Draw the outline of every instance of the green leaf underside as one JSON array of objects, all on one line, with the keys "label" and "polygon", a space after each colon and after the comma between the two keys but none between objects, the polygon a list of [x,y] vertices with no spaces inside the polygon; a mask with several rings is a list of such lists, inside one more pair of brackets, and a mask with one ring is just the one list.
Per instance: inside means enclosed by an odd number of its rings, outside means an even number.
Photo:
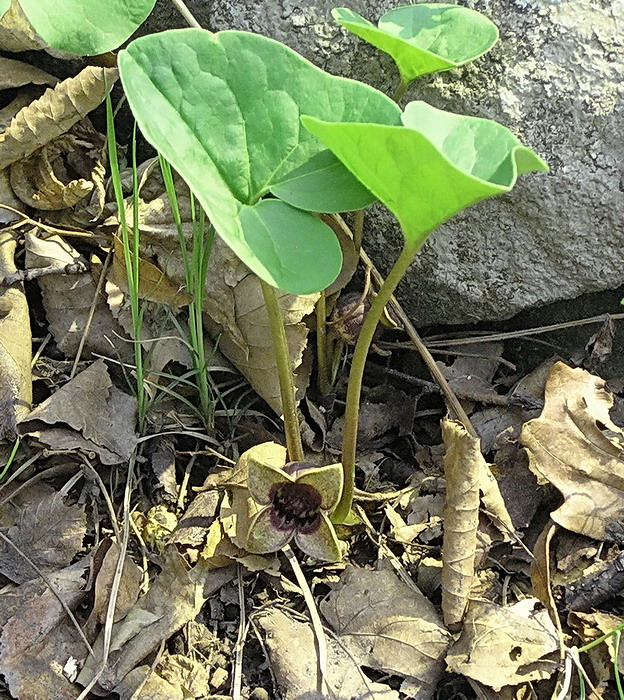
[{"label": "green leaf underside", "polygon": [[310,211],[329,213],[348,211],[364,208],[374,202],[375,198],[329,150],[325,150],[313,156],[305,163],[288,174],[280,184],[271,188],[271,193],[298,208]]},{"label": "green leaf underside", "polygon": [[2,17],[10,7],[11,0],[0,0],[0,20]]},{"label": "green leaf underside", "polygon": [[399,69],[403,83],[408,83],[420,76],[460,66],[481,56],[498,41],[498,29],[491,21],[477,11],[451,4],[431,4],[424,3],[396,8],[383,15],[376,26],[348,8],[336,8],[331,12],[337,23],[393,57]]},{"label": "green leaf underside", "polygon": [[[338,245],[329,245],[329,228],[315,217],[293,209],[290,221],[302,225],[306,216],[305,234],[314,235],[314,241],[297,240],[304,235],[285,225],[270,234],[264,224],[275,221],[277,208],[261,206],[260,213],[252,214],[251,207],[257,207],[259,198],[290,177],[290,173],[325,147],[300,125],[300,114],[310,114],[326,120],[371,121],[390,124],[400,124],[400,110],[390,99],[372,88],[351,80],[330,76],[279,42],[246,32],[227,31],[214,34],[204,30],[172,30],[135,40],[119,57],[120,74],[128,99],[142,132],[184,178],[201,203],[220,236],[249,267],[264,280],[290,293],[303,294],[320,290],[332,282],[342,261]],[[286,216],[288,204],[282,203],[279,213]]]},{"label": "green leaf underside", "polygon": [[20,5],[36,32],[52,47],[80,55],[95,55],[115,49],[127,40],[145,20],[153,9],[156,0],[67,0],[20,0]]},{"label": "green leaf underside", "polygon": [[412,245],[420,243],[435,228],[461,210],[484,199],[511,190],[519,174],[535,170],[548,170],[546,164],[504,127],[492,121],[447,113],[420,102],[412,102],[405,110],[403,127],[374,124],[330,123],[309,117],[301,119],[305,126],[323,141],[368,189],[390,209],[400,222],[406,241]]}]

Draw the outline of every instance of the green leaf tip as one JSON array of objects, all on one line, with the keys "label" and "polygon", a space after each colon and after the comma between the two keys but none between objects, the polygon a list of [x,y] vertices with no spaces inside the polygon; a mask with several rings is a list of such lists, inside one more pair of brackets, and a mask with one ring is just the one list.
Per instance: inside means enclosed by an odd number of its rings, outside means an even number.
[{"label": "green leaf tip", "polygon": [[49,46],[78,55],[96,55],[116,49],[129,38],[150,14],[157,0],[67,0],[20,0],[20,4],[25,14],[35,30]]},{"label": "green leaf tip", "polygon": [[[268,283],[292,294],[314,293],[332,284],[341,266],[341,250],[331,229],[306,210],[323,211],[322,202],[329,191],[319,186],[325,167],[330,165],[335,179],[352,182],[341,201],[339,191],[329,192],[334,197],[329,206],[342,211],[370,202],[373,197],[330,153],[320,163],[315,159],[326,147],[301,125],[300,116],[305,113],[330,121],[400,123],[401,111],[387,96],[362,83],[329,75],[280,42],[251,33],[238,31],[211,32],[195,29],[178,29],[136,39],[119,56],[120,75],[130,105],[145,138],[173,165],[195,194],[220,236],[249,268]],[[307,187],[295,187],[307,163]],[[261,199],[269,193],[282,197],[284,201]]]},{"label": "green leaf tip", "polygon": [[331,12],[336,22],[381,50],[392,56],[400,72],[402,82],[405,86],[419,76],[461,66],[483,55],[497,42],[499,34],[496,25],[479,12],[455,4],[437,3],[423,3],[398,7],[384,14],[376,26],[349,8],[336,8]]},{"label": "green leaf tip", "polygon": [[407,242],[417,246],[438,226],[463,209],[484,199],[511,190],[519,174],[549,169],[542,159],[524,145],[505,127],[493,121],[448,113],[421,102],[411,102],[403,114],[404,127],[375,124],[331,123],[308,117],[302,119],[305,126],[326,144],[363,184],[383,202],[398,219]]}]

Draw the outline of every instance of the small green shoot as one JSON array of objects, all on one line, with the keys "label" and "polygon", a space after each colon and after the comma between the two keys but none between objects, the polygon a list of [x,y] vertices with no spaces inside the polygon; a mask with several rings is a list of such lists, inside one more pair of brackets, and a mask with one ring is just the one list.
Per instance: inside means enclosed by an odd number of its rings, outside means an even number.
[{"label": "small green shoot", "polygon": [[182,222],[171,165],[159,154],[159,162],[178,235],[181,255],[185,273],[186,289],[193,299],[189,305],[189,337],[191,354],[196,375],[202,417],[206,427],[212,427],[214,407],[214,402],[211,396],[208,364],[205,349],[203,322],[203,304],[209,259],[214,238],[214,228],[206,223],[205,215],[201,207],[197,218],[194,198],[191,193],[191,210],[193,218],[193,232],[190,257],[187,248],[188,244],[183,233]]},{"label": "small green shoot", "polygon": [[398,100],[410,83],[419,76],[450,69],[466,64],[487,52],[498,41],[498,30],[495,24],[478,12],[458,5],[441,3],[422,3],[395,8],[383,15],[376,26],[348,8],[336,8],[331,12],[337,23],[393,57],[400,72],[401,81],[394,98]]},{"label": "small green shoot", "polygon": [[8,457],[6,463],[0,472],[0,481],[5,477],[13,462],[16,456],[18,449],[20,445],[20,439],[18,438],[14,442]]},{"label": "small green shoot", "polygon": [[[126,41],[146,19],[153,9],[156,0],[64,0],[19,0],[21,7],[35,30],[50,47],[80,55],[95,55],[114,50]],[[3,0],[0,4],[0,17],[3,13],[3,4],[9,5],[8,0]]]},{"label": "small green shoot", "polygon": [[127,220],[117,152],[117,147],[112,102],[108,93],[106,99],[107,132],[108,150],[112,184],[119,216],[125,265],[127,276],[133,331],[133,341],[136,372],[136,393],[137,397],[139,429],[142,433],[147,412],[148,398],[145,388],[145,371],[141,341],[142,313],[140,298],[139,268],[140,260],[138,214],[138,185],[136,155],[136,128],[134,133],[132,148],[133,202],[133,224],[131,233]]}]

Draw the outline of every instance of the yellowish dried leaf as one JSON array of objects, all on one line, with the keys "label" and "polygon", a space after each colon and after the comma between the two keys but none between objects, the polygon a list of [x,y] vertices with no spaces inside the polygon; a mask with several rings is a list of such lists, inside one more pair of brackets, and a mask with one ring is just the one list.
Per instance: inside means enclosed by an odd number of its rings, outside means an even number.
[{"label": "yellowish dried leaf", "polygon": [[449,626],[455,626],[461,623],[464,617],[474,576],[474,570],[477,542],[477,531],[479,515],[479,490],[483,470],[488,468],[481,453],[479,439],[469,435],[461,423],[445,418],[442,423],[442,435],[445,447],[444,466],[446,481],[446,497],[444,513],[444,529],[442,587],[442,606],[445,624]]},{"label": "yellowish dried leaf", "polygon": [[46,91],[43,96],[22,108],[0,135],[0,170],[28,156],[47,143],[63,134],[95,108],[104,100],[106,94],[112,87],[118,75],[117,69],[87,66],[75,77],[64,80]]},{"label": "yellowish dried leaf", "polygon": [[8,10],[0,19],[0,50],[11,52],[20,52],[30,50],[38,50],[46,47],[47,45],[35,31],[26,17],[19,4],[18,0],[11,0],[11,4]]},{"label": "yellowish dried leaf", "polygon": [[59,82],[57,78],[36,67],[24,62],[6,58],[0,57],[0,89],[16,88],[28,84],[44,85],[53,86]]},{"label": "yellowish dried leaf", "polygon": [[[9,287],[0,288],[0,434],[10,438],[15,436],[17,423],[29,413],[32,401],[32,379],[31,375],[32,345],[28,303],[21,284],[14,284]],[[10,231],[0,231],[0,278],[17,273],[14,259],[16,241]]]},{"label": "yellowish dried leaf", "polygon": [[612,422],[609,413],[614,401],[603,380],[581,369],[573,369],[558,361],[552,368],[546,387],[544,408],[540,417],[525,424],[521,434],[521,442],[528,450],[530,467],[542,483],[550,482],[560,490],[565,500],[564,504],[551,514],[552,519],[566,529],[597,539],[605,539],[610,524],[620,522],[624,516],[624,431]]}]

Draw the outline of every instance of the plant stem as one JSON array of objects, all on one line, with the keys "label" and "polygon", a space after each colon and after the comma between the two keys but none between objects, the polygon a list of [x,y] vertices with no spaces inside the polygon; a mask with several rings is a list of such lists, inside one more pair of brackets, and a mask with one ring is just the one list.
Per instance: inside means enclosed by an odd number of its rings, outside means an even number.
[{"label": "plant stem", "polygon": [[363,233],[364,221],[365,209],[360,209],[355,212],[354,220],[353,225],[353,239],[356,250],[358,254],[362,247]]},{"label": "plant stem", "polygon": [[275,355],[280,391],[287,448],[289,460],[298,462],[303,461],[304,457],[298,418],[292,369],[283,319],[279,306],[275,288],[262,280],[260,280],[272,336],[273,348]]},{"label": "plant stem", "polygon": [[203,28],[195,18],[186,5],[182,0],[172,0],[172,3],[177,10],[178,10],[190,27],[201,29]]},{"label": "plant stem", "polygon": [[398,102],[401,98],[405,92],[410,82],[404,82],[402,79],[395,91],[391,97],[392,101]]},{"label": "plant stem", "polygon": [[344,485],[341,499],[332,516],[333,522],[343,522],[348,515],[351,507],[355,482],[355,469],[358,423],[362,382],[367,356],[374,335],[385,308],[398,284],[404,275],[426,236],[415,243],[406,242],[392,269],[374,299],[367,315],[354,350],[348,384],[346,403],[342,449],[342,462],[344,473]]},{"label": "plant stem", "polygon": [[318,388],[321,395],[325,396],[331,391],[331,386],[329,377],[327,328],[326,323],[327,319],[326,298],[325,290],[322,290],[316,305],[316,332],[317,354],[317,370]]}]

